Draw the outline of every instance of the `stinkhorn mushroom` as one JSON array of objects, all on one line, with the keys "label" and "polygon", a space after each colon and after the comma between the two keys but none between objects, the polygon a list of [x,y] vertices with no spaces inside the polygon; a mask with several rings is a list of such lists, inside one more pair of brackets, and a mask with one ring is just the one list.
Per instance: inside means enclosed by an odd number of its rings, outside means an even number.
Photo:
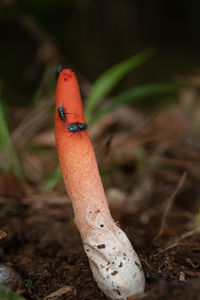
[{"label": "stinkhorn mushroom", "polygon": [[[85,251],[88,257],[93,276],[99,288],[111,299],[127,299],[128,296],[144,292],[144,275],[140,261],[129,240],[125,234],[115,223],[111,216],[107,201],[100,176],[94,152],[87,130],[87,126],[85,121],[79,88],[75,74],[71,69],[62,69],[57,79],[56,98],[55,121],[55,133],[56,143],[60,165],[67,192],[72,202],[75,216],[75,223],[80,233]],[[65,124],[58,116],[58,108],[61,102],[65,112],[70,113],[67,117]]]}]

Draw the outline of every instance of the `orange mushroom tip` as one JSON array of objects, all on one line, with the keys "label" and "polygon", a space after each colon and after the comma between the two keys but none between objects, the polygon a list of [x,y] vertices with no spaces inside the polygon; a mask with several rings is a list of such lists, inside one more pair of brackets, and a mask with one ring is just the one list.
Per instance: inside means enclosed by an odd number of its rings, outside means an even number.
[{"label": "orange mushroom tip", "polygon": [[75,74],[72,70],[60,68],[57,78],[55,116],[55,136],[58,155],[63,177],[67,192],[72,202],[75,216],[75,222],[82,238],[85,251],[88,257],[91,268],[95,279],[100,289],[109,297],[113,299],[126,299],[130,296],[144,291],[144,276],[140,262],[138,257],[124,232],[117,226],[111,216],[99,172],[93,148],[88,134],[87,127],[84,116],[82,103],[78,83]]}]

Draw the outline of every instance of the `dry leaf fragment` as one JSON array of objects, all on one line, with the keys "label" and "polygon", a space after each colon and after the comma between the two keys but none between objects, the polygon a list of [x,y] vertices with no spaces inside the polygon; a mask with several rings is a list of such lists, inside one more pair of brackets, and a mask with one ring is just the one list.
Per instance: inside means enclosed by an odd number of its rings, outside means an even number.
[{"label": "dry leaf fragment", "polygon": [[7,233],[0,229],[0,239],[2,239],[6,237],[7,237]]},{"label": "dry leaf fragment", "polygon": [[68,293],[73,291],[73,290],[71,286],[65,286],[52,293],[43,298],[43,300],[55,300],[57,299],[63,295],[67,294]]}]

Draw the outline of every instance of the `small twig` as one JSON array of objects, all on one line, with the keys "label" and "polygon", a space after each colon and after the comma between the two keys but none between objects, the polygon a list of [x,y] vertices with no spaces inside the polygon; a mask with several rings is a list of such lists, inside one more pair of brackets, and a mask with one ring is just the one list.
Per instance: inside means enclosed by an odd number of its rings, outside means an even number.
[{"label": "small twig", "polygon": [[180,135],[181,142],[185,145],[191,148],[198,150],[200,150],[200,142],[189,137],[182,135],[181,137]]},{"label": "small twig", "polygon": [[160,249],[160,251],[159,251],[154,255],[157,256],[163,252],[164,252],[175,247],[179,245],[180,241],[181,241],[187,238],[200,231],[200,228],[198,227],[190,231],[185,233],[178,238],[177,239],[174,243],[170,244],[164,248]]},{"label": "small twig", "polygon": [[156,112],[152,114],[153,115],[149,117],[151,118],[148,118],[144,124],[133,133],[133,137],[137,137],[142,134],[142,131],[143,133],[145,129],[156,119],[159,114],[159,112]]},{"label": "small twig", "polygon": [[167,203],[162,220],[161,224],[160,229],[157,235],[154,239],[154,241],[158,239],[163,233],[165,227],[166,221],[167,216],[174,200],[179,191],[182,187],[184,182],[187,175],[187,172],[184,172],[180,179],[178,184],[176,188],[168,200]]},{"label": "small twig", "polygon": [[194,167],[194,163],[190,161],[183,160],[171,158],[163,157],[158,158],[160,157],[157,158],[161,160],[159,161],[164,165],[175,166],[184,168],[189,169],[195,168]]},{"label": "small twig", "polygon": [[68,294],[73,292],[73,288],[70,286],[65,286],[61,288],[47,296],[42,299],[45,300],[54,300],[58,299],[62,296],[67,297],[67,293]]},{"label": "small twig", "polygon": [[111,145],[113,138],[114,134],[113,132],[109,135],[108,135],[103,144],[100,146],[96,155],[98,162],[101,159],[105,159],[109,153],[110,151]]}]

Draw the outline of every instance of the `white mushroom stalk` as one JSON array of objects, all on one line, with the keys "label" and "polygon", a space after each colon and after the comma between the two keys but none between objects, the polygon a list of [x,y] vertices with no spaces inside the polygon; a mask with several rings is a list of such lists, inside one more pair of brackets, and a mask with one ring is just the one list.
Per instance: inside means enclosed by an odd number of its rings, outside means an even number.
[{"label": "white mushroom stalk", "polygon": [[94,278],[96,281],[99,287],[109,298],[116,299],[125,299],[134,294],[138,294],[144,292],[144,276],[140,262],[138,257],[125,233],[117,226],[112,223],[110,227],[110,220],[106,220],[100,210],[94,211],[91,207],[86,214],[87,222],[89,227],[87,237],[83,239],[84,248],[87,254]]}]

